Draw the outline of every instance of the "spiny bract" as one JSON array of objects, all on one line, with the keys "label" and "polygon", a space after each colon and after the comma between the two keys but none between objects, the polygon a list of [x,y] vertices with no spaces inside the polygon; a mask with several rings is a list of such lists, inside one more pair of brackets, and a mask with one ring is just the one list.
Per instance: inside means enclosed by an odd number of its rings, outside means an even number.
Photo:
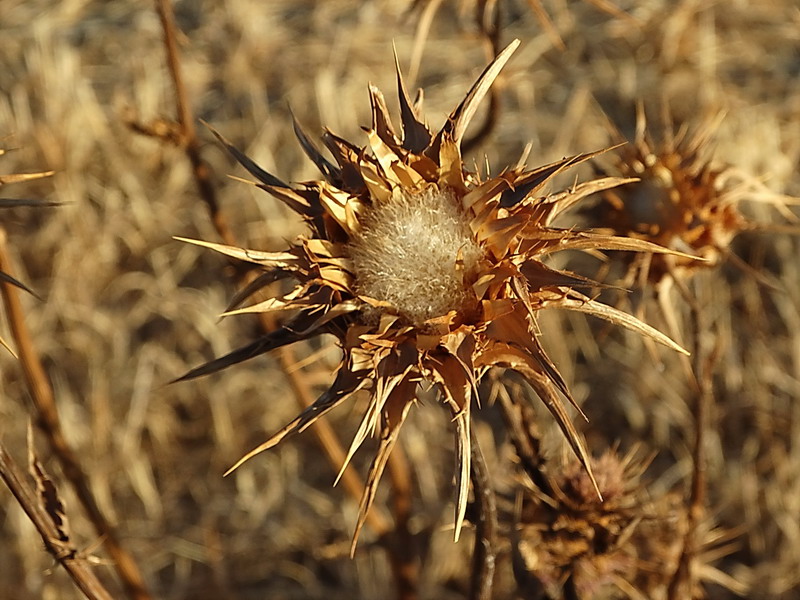
[{"label": "spiny bract", "polygon": [[[20,183],[47,177],[53,175],[53,171],[40,172],[0,174],[0,187],[15,183]],[[22,207],[35,207],[56,206],[54,202],[25,198],[26,199],[14,198],[0,198],[0,209]],[[0,282],[4,282],[23,290],[35,296],[37,295],[27,286],[0,268]],[[14,355],[14,352],[4,339],[0,336],[0,344]],[[2,156],[8,151],[0,147],[0,156]],[[0,223],[0,235],[5,236]]]},{"label": "spiny bract", "polygon": [[334,382],[311,407],[242,459],[233,467],[300,431],[362,389],[370,389],[369,402],[342,470],[370,432],[379,434],[379,446],[368,475],[353,539],[353,548],[375,495],[378,481],[423,379],[436,385],[453,416],[457,447],[455,536],[458,540],[467,504],[471,454],[470,413],[480,377],[492,366],[520,371],[544,401],[587,470],[588,456],[565,408],[562,396],[573,402],[564,381],[538,340],[537,311],[546,308],[565,308],[593,314],[642,333],[681,351],[669,338],[627,314],[599,303],[577,290],[598,285],[587,279],[548,267],[542,261],[553,251],[609,249],[668,252],[645,241],[551,227],[551,220],[583,197],[630,181],[613,177],[597,179],[552,195],[536,195],[554,175],[599,153],[584,154],[531,170],[516,166],[486,180],[464,169],[459,145],[479,103],[520,42],[511,43],[485,70],[436,135],[420,119],[397,68],[401,129],[393,127],[381,92],[371,86],[372,126],[368,131],[369,147],[363,149],[325,130],[322,138],[336,164],[325,158],[295,121],[294,129],[304,150],[324,175],[324,181],[290,185],[261,169],[219,135],[215,134],[264,189],[304,217],[311,231],[284,252],[271,253],[185,239],[262,267],[267,270],[235,300],[234,306],[271,282],[292,278],[297,284],[288,294],[226,313],[281,311],[293,314],[284,325],[244,347],[193,370],[179,379],[188,379],[213,372],[284,345],[326,333],[337,337],[344,354]]}]

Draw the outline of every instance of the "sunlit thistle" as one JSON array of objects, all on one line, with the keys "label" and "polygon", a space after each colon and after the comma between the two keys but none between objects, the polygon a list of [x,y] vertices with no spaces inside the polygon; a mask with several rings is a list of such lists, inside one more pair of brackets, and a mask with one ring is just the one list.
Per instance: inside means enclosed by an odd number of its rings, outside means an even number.
[{"label": "sunlit thistle", "polygon": [[369,402],[342,469],[369,434],[379,437],[378,450],[369,470],[353,540],[354,545],[376,493],[378,483],[402,425],[416,399],[420,382],[432,382],[449,410],[456,435],[456,479],[455,538],[459,537],[467,505],[471,454],[470,416],[480,378],[491,367],[514,369],[524,375],[550,410],[593,481],[586,451],[565,407],[564,397],[577,408],[564,381],[539,341],[537,311],[546,308],[563,308],[590,313],[639,332],[677,350],[682,349],[664,335],[626,313],[600,303],[583,293],[599,285],[582,277],[544,265],[547,255],[558,251],[612,249],[661,253],[669,251],[647,241],[551,227],[552,220],[578,200],[629,181],[618,177],[600,178],[548,196],[541,191],[554,175],[599,153],[582,154],[531,170],[516,166],[486,179],[465,169],[459,145],[481,99],[520,42],[514,41],[485,70],[437,134],[427,128],[410,99],[398,67],[397,75],[401,128],[392,125],[381,91],[369,87],[372,115],[367,148],[358,147],[326,130],[321,138],[336,162],[327,160],[295,121],[295,131],[304,150],[324,175],[324,181],[290,185],[269,174],[217,134],[221,142],[258,181],[258,185],[304,217],[310,230],[283,252],[265,252],[185,239],[263,268],[266,272],[236,300],[236,305],[275,280],[295,280],[295,287],[288,294],[225,313],[270,312],[290,315],[284,324],[252,343],[187,373],[181,380],[209,374],[284,345],[323,334],[335,335],[344,354],[333,384],[307,410],[244,457],[233,468],[308,426],[361,389],[369,390]]}]

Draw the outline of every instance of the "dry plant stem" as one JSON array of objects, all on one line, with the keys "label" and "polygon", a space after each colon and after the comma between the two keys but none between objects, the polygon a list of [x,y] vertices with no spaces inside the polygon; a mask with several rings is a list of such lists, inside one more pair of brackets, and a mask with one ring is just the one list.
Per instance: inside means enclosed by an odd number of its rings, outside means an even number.
[{"label": "dry plant stem", "polygon": [[436,13],[443,0],[431,0],[426,3],[418,22],[415,35],[411,61],[407,78],[409,85],[413,85],[416,81],[422,58],[425,42],[429,34],[431,25]]},{"label": "dry plant stem", "polygon": [[475,545],[472,562],[470,590],[469,600],[491,600],[496,562],[497,511],[494,492],[486,463],[476,437],[473,432],[471,448],[471,478],[478,517],[475,534]]},{"label": "dry plant stem", "polygon": [[394,516],[394,534],[390,544],[394,544],[394,550],[389,554],[392,561],[392,567],[397,585],[397,596],[399,600],[414,600],[418,599],[419,575],[419,564],[413,537],[409,529],[409,520],[411,512],[412,490],[412,483],[408,461],[399,443],[390,455],[388,461],[388,467],[392,488],[392,504]]},{"label": "dry plant stem", "polygon": [[575,582],[573,574],[570,574],[563,586],[563,600],[584,600],[580,595]]},{"label": "dry plant stem", "polygon": [[566,47],[561,37],[552,21],[547,13],[540,0],[528,0],[528,3],[531,9],[539,21],[546,34],[557,49],[562,52],[566,51]]},{"label": "dry plant stem", "polygon": [[[501,51],[500,41],[501,25],[501,16],[499,3],[495,0],[483,0],[476,5],[476,21],[483,36],[488,61],[493,60]],[[494,130],[499,120],[500,104],[499,88],[493,85],[489,93],[489,106],[484,121],[474,135],[462,142],[462,152],[465,154],[479,146]]]},{"label": "dry plant stem", "polygon": [[551,487],[542,469],[544,461],[541,456],[539,435],[532,414],[533,409],[524,401],[514,403],[504,387],[497,396],[501,410],[502,415],[508,434],[523,468],[533,482],[543,493],[550,493]]},{"label": "dry plant stem", "polygon": [[19,469],[1,442],[0,445],[0,475],[41,536],[47,550],[64,568],[88,600],[112,600],[112,596],[97,578],[85,559],[80,557],[78,550],[72,545],[61,540],[57,529],[50,515],[42,506],[33,490],[29,487]]},{"label": "dry plant stem", "polygon": [[173,10],[169,0],[157,0],[157,9],[164,33],[164,42],[166,50],[168,66],[175,87],[177,114],[178,122],[185,151],[191,163],[200,194],[209,209],[212,221],[222,240],[227,244],[232,244],[234,240],[233,235],[223,215],[219,209],[209,167],[202,159],[200,151],[200,146],[196,133],[192,111],[188,99],[181,72]]},{"label": "dry plant stem", "polygon": [[[208,166],[202,159],[194,125],[194,118],[182,78],[173,10],[169,0],[157,0],[156,5],[164,33],[164,41],[168,65],[175,89],[177,113],[184,147],[193,168],[193,173],[201,196],[208,209],[213,225],[224,244],[236,246],[237,242],[219,206]],[[319,421],[311,427],[331,464],[337,471],[347,456],[332,427],[324,421]],[[303,408],[311,405],[314,399],[307,387],[300,379],[293,368],[295,361],[289,348],[283,347],[278,352],[279,361],[293,391],[298,404]],[[364,484],[355,472],[347,469],[341,479],[348,493],[358,500],[363,492]],[[368,517],[368,522],[377,535],[382,535],[390,529],[387,520],[377,511],[372,511]],[[273,324],[268,317],[261,316],[260,322],[265,331],[271,330]]]},{"label": "dry plant stem", "polygon": [[698,302],[699,286],[695,284],[695,295],[691,294],[684,284],[679,283],[678,288],[689,306],[693,339],[693,348],[692,365],[696,395],[693,409],[695,425],[695,435],[693,451],[693,468],[688,501],[689,510],[687,528],[682,550],[677,569],[669,585],[668,596],[669,600],[678,600],[689,596],[698,578],[693,569],[693,560],[700,549],[701,540],[698,539],[698,528],[705,514],[706,484],[706,456],[705,439],[711,409],[713,405],[712,375],[710,367],[710,355],[703,338],[708,326]]},{"label": "dry plant stem", "polygon": [[[57,457],[67,478],[99,535],[105,537],[105,545],[128,595],[135,600],[149,600],[151,597],[145,586],[144,580],[134,559],[121,545],[113,528],[101,511],[90,489],[87,477],[77,457],[67,442],[64,436],[55,402],[53,391],[25,323],[22,307],[15,286],[3,281],[0,286],[12,335],[16,345],[26,382],[37,413],[37,424],[45,434],[52,450]],[[0,270],[13,275],[5,242],[5,232],[0,228]]]}]

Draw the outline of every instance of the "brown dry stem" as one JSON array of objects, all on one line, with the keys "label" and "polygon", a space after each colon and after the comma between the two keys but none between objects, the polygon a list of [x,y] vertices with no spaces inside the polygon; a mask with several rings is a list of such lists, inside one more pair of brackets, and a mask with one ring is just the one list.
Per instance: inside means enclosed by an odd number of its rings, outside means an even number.
[{"label": "brown dry stem", "polygon": [[686,533],[676,571],[669,584],[667,597],[671,600],[677,600],[691,596],[692,590],[700,579],[695,567],[695,559],[700,551],[702,542],[699,532],[699,527],[705,515],[706,507],[706,435],[709,425],[710,413],[713,406],[713,388],[711,363],[713,359],[704,338],[710,329],[698,299],[699,283],[695,280],[694,295],[681,280],[675,279],[679,291],[689,306],[693,341],[692,368],[695,396],[693,408],[693,415],[695,423],[695,435],[692,455],[693,461],[692,475],[687,503],[688,508]]},{"label": "brown dry stem", "polygon": [[387,463],[392,489],[392,505],[394,516],[394,526],[393,539],[389,542],[393,547],[391,551],[392,567],[397,585],[397,594],[398,600],[415,600],[419,597],[418,593],[420,569],[419,558],[416,545],[409,527],[413,489],[407,457],[403,451],[402,446],[398,444],[390,455]]},{"label": "brown dry stem", "polygon": [[[484,46],[486,50],[487,61],[492,61],[502,50],[500,36],[502,29],[501,12],[499,3],[495,0],[480,0],[476,6],[476,20],[483,39]],[[489,106],[483,122],[477,131],[470,137],[464,140],[462,144],[462,150],[464,154],[476,148],[487,139],[495,129],[499,121],[500,107],[500,87],[496,85],[489,90]]]},{"label": "brown dry stem", "polygon": [[84,595],[88,600],[112,600],[113,597],[97,578],[86,560],[71,542],[62,540],[53,518],[45,508],[27,483],[19,468],[1,442],[0,444],[0,476],[40,534],[47,550],[64,568]]},{"label": "brown dry stem", "polygon": [[176,30],[171,3],[167,0],[157,0],[157,11],[162,24],[168,66],[175,88],[176,103],[178,123],[186,154],[191,163],[194,177],[201,195],[209,210],[215,228],[226,243],[233,243],[233,235],[222,213],[219,208],[209,166],[202,158],[200,151],[200,144],[196,134],[194,118],[183,81],[178,50]]},{"label": "brown dry stem", "polygon": [[541,492],[548,494],[552,492],[552,487],[543,469],[544,465],[544,460],[541,453],[541,442],[532,407],[527,401],[514,401],[508,388],[503,382],[497,382],[495,396],[499,406],[509,437],[522,468],[529,477],[531,481]]},{"label": "brown dry stem", "polygon": [[475,533],[475,544],[472,561],[471,578],[469,600],[488,600],[492,599],[492,593],[496,563],[497,509],[494,491],[488,469],[477,439],[473,432],[471,448],[471,479],[473,487],[474,501],[478,516]]},{"label": "brown dry stem", "polygon": [[[37,424],[44,433],[52,450],[61,464],[64,474],[72,486],[80,502],[99,535],[105,538],[105,545],[128,595],[135,600],[151,600],[138,566],[132,556],[121,544],[114,529],[100,509],[89,485],[88,479],[77,457],[64,436],[52,388],[25,322],[23,309],[15,286],[6,281],[1,281],[0,286],[12,336],[15,342],[26,383],[36,410]],[[0,270],[13,276],[5,241],[5,232],[0,228]]]}]

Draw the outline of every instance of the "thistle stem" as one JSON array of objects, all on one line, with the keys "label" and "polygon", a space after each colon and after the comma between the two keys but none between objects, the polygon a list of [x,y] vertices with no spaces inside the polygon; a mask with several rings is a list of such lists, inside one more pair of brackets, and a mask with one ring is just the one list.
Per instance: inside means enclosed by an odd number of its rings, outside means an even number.
[{"label": "thistle stem", "polygon": [[409,519],[411,511],[412,489],[412,483],[408,461],[401,445],[397,443],[389,456],[387,467],[392,485],[392,504],[394,515],[394,532],[392,542],[394,548],[389,554],[392,568],[398,588],[397,593],[398,600],[414,600],[418,599],[419,575],[419,562],[413,538],[409,528]]},{"label": "thistle stem", "polygon": [[677,568],[668,588],[668,599],[673,600],[689,597],[698,578],[693,568],[693,560],[700,548],[701,542],[698,531],[699,526],[705,514],[706,492],[707,487],[706,476],[707,461],[705,440],[713,402],[713,391],[711,367],[711,355],[703,338],[708,326],[698,300],[700,290],[699,285],[695,280],[693,295],[682,282],[676,280],[677,287],[689,306],[693,341],[692,369],[695,398],[693,409],[695,432],[693,452],[693,467],[688,500],[687,528]]},{"label": "thistle stem", "polygon": [[0,442],[0,477],[4,481],[39,533],[48,551],[64,568],[87,599],[92,600],[112,600],[113,597],[98,579],[77,550],[70,541],[63,541],[51,516],[44,508],[34,492],[26,482],[19,468]]},{"label": "thistle stem", "polygon": [[496,566],[497,509],[495,495],[491,482],[488,469],[477,438],[473,432],[471,442],[471,477],[478,517],[475,534],[475,545],[473,553],[469,600],[491,600],[493,583]]},{"label": "thistle stem", "polygon": [[[37,424],[44,433],[53,452],[57,457],[65,475],[98,534],[105,539],[104,544],[114,563],[115,568],[130,598],[137,600],[150,600],[151,596],[147,590],[141,573],[134,559],[121,544],[114,529],[104,515],[91,491],[87,476],[77,456],[64,436],[53,390],[24,320],[24,315],[17,288],[4,280],[0,285],[11,332],[18,352],[26,383],[37,414]],[[0,228],[0,270],[13,276],[5,242],[5,232]]]}]

